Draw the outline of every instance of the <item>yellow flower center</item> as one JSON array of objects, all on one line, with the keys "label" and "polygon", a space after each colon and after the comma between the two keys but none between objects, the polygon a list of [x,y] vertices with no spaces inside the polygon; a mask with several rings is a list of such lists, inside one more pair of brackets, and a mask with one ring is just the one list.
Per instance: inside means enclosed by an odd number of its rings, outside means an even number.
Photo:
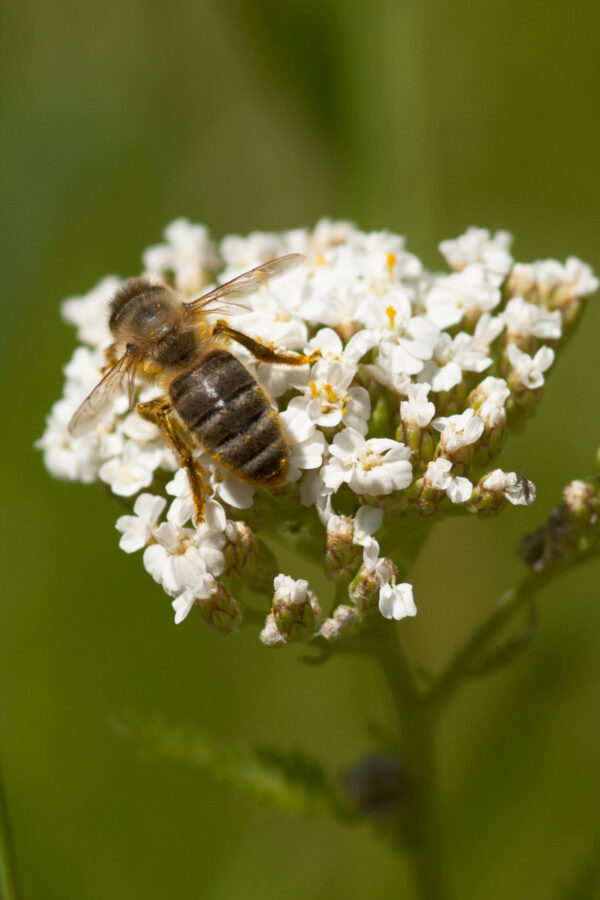
[{"label": "yellow flower center", "polygon": [[361,462],[363,470],[369,471],[378,466],[381,465],[382,459],[381,455],[368,448],[368,450],[362,454]]}]

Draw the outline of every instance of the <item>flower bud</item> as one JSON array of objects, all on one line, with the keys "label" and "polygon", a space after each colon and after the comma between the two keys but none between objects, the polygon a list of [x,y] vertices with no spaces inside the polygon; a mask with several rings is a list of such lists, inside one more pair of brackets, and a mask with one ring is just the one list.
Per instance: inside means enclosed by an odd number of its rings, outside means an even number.
[{"label": "flower bud", "polygon": [[321,619],[321,611],[317,598],[308,588],[308,582],[304,579],[295,580],[287,575],[281,574],[274,579],[274,586],[275,590],[272,611],[275,625],[283,640],[287,642],[309,641],[315,634]]},{"label": "flower bud", "polygon": [[416,472],[421,471],[433,457],[437,443],[437,437],[431,427],[420,428],[413,425],[405,425],[401,423],[396,430],[395,437],[397,441],[403,443],[413,451],[413,470]]},{"label": "flower bud", "polygon": [[363,613],[376,607],[378,602],[380,583],[373,569],[369,569],[363,564],[349,586],[349,597],[358,609]]},{"label": "flower bud", "polygon": [[415,482],[414,487],[413,501],[420,514],[424,516],[429,516],[438,511],[447,497],[453,504],[466,503],[472,495],[473,486],[469,479],[454,475],[451,461],[440,456],[428,464],[427,468],[420,479]]},{"label": "flower bud", "polygon": [[522,538],[519,548],[519,554],[526,564],[535,571],[541,571],[554,561],[563,560],[575,550],[577,543],[577,532],[570,519],[565,505],[560,505],[552,511],[545,525],[526,535]]},{"label": "flower bud", "polygon": [[227,541],[224,548],[225,564],[225,572],[241,578],[253,589],[258,592],[268,591],[277,570],[277,564],[274,556],[268,548],[262,542],[258,540],[252,528],[242,521],[228,521],[226,528]]},{"label": "flower bud", "polygon": [[436,398],[436,412],[441,415],[447,417],[459,414],[466,406],[466,399],[467,395],[465,382],[462,379],[458,384],[448,390],[443,390],[439,392]]},{"label": "flower bud", "polygon": [[540,388],[531,390],[526,388],[521,384],[516,384],[509,375],[508,381],[511,388],[511,395],[507,403],[507,411],[509,426],[512,431],[519,432],[524,428],[526,422],[533,416],[542,397],[542,391]]},{"label": "flower bud", "polygon": [[237,630],[241,624],[243,616],[243,607],[220,582],[216,582],[216,591],[206,599],[196,599],[195,603],[199,610],[202,617],[207,625],[213,630],[225,634],[230,634]]},{"label": "flower bud", "polygon": [[584,304],[580,298],[575,297],[568,300],[561,298],[557,291],[555,305],[548,308],[555,308],[559,306],[561,313],[563,328],[563,335],[567,335],[573,328],[579,319],[584,308]]},{"label": "flower bud", "polygon": [[439,512],[442,504],[447,503],[447,499],[443,490],[433,486],[428,479],[426,471],[423,475],[414,481],[409,492],[411,502],[422,516],[432,516]]},{"label": "flower bud", "polygon": [[505,404],[511,392],[504,380],[488,376],[469,395],[468,402],[484,423],[483,435],[474,450],[472,458],[473,468],[480,469],[486,467],[497,457],[501,450],[507,435]]},{"label": "flower bud", "polygon": [[227,542],[224,547],[225,563],[225,570],[242,577],[248,566],[250,559],[256,554],[257,546],[257,539],[252,529],[243,521],[228,521],[226,527]]},{"label": "flower bud", "polygon": [[278,646],[285,643],[283,636],[279,631],[273,613],[269,613],[266,618],[264,627],[260,633],[259,637],[261,641],[265,646],[272,647]]},{"label": "flower bud", "polygon": [[581,525],[592,524],[596,524],[600,507],[600,501],[596,492],[590,483],[580,480],[574,480],[563,489],[563,502],[571,519]]},{"label": "flower bud", "polygon": [[407,393],[408,399],[401,402],[400,407],[400,423],[396,431],[396,440],[403,443],[413,451],[414,469],[423,468],[433,457],[437,441],[430,423],[435,414],[436,410],[435,404],[427,399],[430,388],[429,384],[422,383],[409,386]]},{"label": "flower bud", "polygon": [[322,624],[319,633],[320,636],[329,641],[335,641],[342,637],[356,633],[358,630],[362,621],[362,614],[354,607],[343,604],[337,607],[334,611],[332,617],[326,619]]},{"label": "flower bud", "polygon": [[361,547],[354,544],[354,522],[350,517],[333,515],[327,523],[326,538],[326,545],[324,557],[325,568],[328,574],[334,577],[350,576],[355,571],[362,552]]},{"label": "flower bud", "polygon": [[380,589],[383,584],[395,582],[399,570],[389,558],[379,558],[375,567],[367,567],[364,562],[349,587],[349,596],[359,611],[363,613],[378,607]]},{"label": "flower bud", "polygon": [[521,297],[529,300],[535,297],[536,283],[531,267],[525,266],[520,264],[516,264],[511,271],[504,290],[507,297]]}]

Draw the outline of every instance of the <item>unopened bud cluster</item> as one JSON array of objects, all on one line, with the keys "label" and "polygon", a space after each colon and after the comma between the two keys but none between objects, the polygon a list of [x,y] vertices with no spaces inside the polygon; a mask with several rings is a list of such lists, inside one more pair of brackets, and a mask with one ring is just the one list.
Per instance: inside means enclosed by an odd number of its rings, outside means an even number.
[{"label": "unopened bud cluster", "polygon": [[520,547],[520,555],[533,570],[540,572],[552,565],[569,563],[581,553],[600,546],[600,481],[596,478],[588,480],[576,480],[569,483],[563,490],[563,502],[553,510],[546,523],[522,539]]},{"label": "unopened bud cluster", "polygon": [[281,574],[274,579],[274,593],[272,609],[267,618],[265,626],[261,634],[261,640],[268,646],[274,646],[281,643],[307,641],[315,636],[322,617],[319,603],[313,592],[308,589],[308,582],[304,579],[295,580],[288,576]]},{"label": "unopened bud cluster", "polygon": [[[450,271],[432,274],[405,246],[404,238],[389,232],[363,233],[350,223],[322,220],[315,228],[227,237],[217,245],[204,227],[179,219],[166,229],[164,242],[143,253],[143,273],[173,285],[184,300],[266,261],[290,253],[303,253],[303,264],[258,289],[248,300],[249,310],[235,318],[236,329],[283,350],[307,354],[317,360],[302,367],[261,365],[244,346],[228,346],[267,390],[279,415],[289,446],[288,483],[272,493],[261,492],[219,468],[199,446],[197,455],[208,480],[204,522],[196,523],[188,479],[157,427],[139,417],[124,394],[101,424],[85,436],[74,438],[67,429],[73,413],[98,381],[111,337],[107,324],[107,305],[122,280],[108,277],[87,294],[63,302],[64,319],[76,327],[80,344],[65,368],[64,396],[53,406],[40,444],[50,473],[66,480],[101,483],[133,508],[116,522],[124,552],[142,551],[145,568],[172,598],[177,623],[195,606],[210,626],[228,634],[241,623],[245,591],[267,598],[270,611],[260,638],[268,645],[309,640],[317,634],[330,641],[359,628],[364,617],[377,609],[387,618],[399,619],[416,612],[411,585],[402,581],[389,544],[396,523],[408,517],[423,518],[460,510],[479,516],[494,515],[507,505],[532,504],[536,490],[529,480],[493,466],[511,428],[519,429],[538,406],[546,377],[563,342],[598,283],[589,267],[575,258],[520,264],[513,261],[509,234],[474,228],[439,245]],[[295,533],[303,521],[321,555],[325,571],[345,586],[333,609],[324,615],[308,584],[280,572],[267,536]],[[135,385],[135,401],[150,400],[160,392],[158,385],[147,380]],[[379,554],[384,534],[388,556]]]}]

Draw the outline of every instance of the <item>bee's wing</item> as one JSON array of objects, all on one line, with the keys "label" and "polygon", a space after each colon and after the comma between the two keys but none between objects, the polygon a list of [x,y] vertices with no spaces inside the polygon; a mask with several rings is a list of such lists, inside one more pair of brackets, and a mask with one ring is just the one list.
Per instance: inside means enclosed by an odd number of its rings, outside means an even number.
[{"label": "bee's wing", "polygon": [[126,351],[118,361],[105,375],[85,399],[74,414],[68,426],[70,434],[74,437],[79,437],[91,430],[107,411],[124,387],[127,389],[130,405],[132,405],[134,399],[135,377],[135,370],[139,361],[136,355],[130,351]]},{"label": "bee's wing", "polygon": [[281,275],[300,264],[304,258],[302,254],[289,254],[274,259],[248,271],[201,296],[183,304],[185,314],[189,316],[220,312],[225,312],[229,314],[248,311],[252,308],[247,305],[236,301],[241,298],[256,291],[261,284],[274,277]]}]

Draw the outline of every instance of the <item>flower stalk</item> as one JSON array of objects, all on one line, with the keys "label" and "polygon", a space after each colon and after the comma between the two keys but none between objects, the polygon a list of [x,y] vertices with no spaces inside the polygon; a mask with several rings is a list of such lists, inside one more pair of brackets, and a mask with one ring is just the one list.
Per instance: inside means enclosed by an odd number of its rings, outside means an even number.
[{"label": "flower stalk", "polygon": [[396,633],[390,628],[379,628],[380,650],[379,661],[394,703],[402,737],[402,760],[406,773],[407,789],[397,835],[397,844],[400,850],[406,853],[413,880],[415,898],[419,900],[444,900],[447,896],[442,855],[435,757],[435,715],[433,710],[424,703],[415,678],[414,672]]}]

